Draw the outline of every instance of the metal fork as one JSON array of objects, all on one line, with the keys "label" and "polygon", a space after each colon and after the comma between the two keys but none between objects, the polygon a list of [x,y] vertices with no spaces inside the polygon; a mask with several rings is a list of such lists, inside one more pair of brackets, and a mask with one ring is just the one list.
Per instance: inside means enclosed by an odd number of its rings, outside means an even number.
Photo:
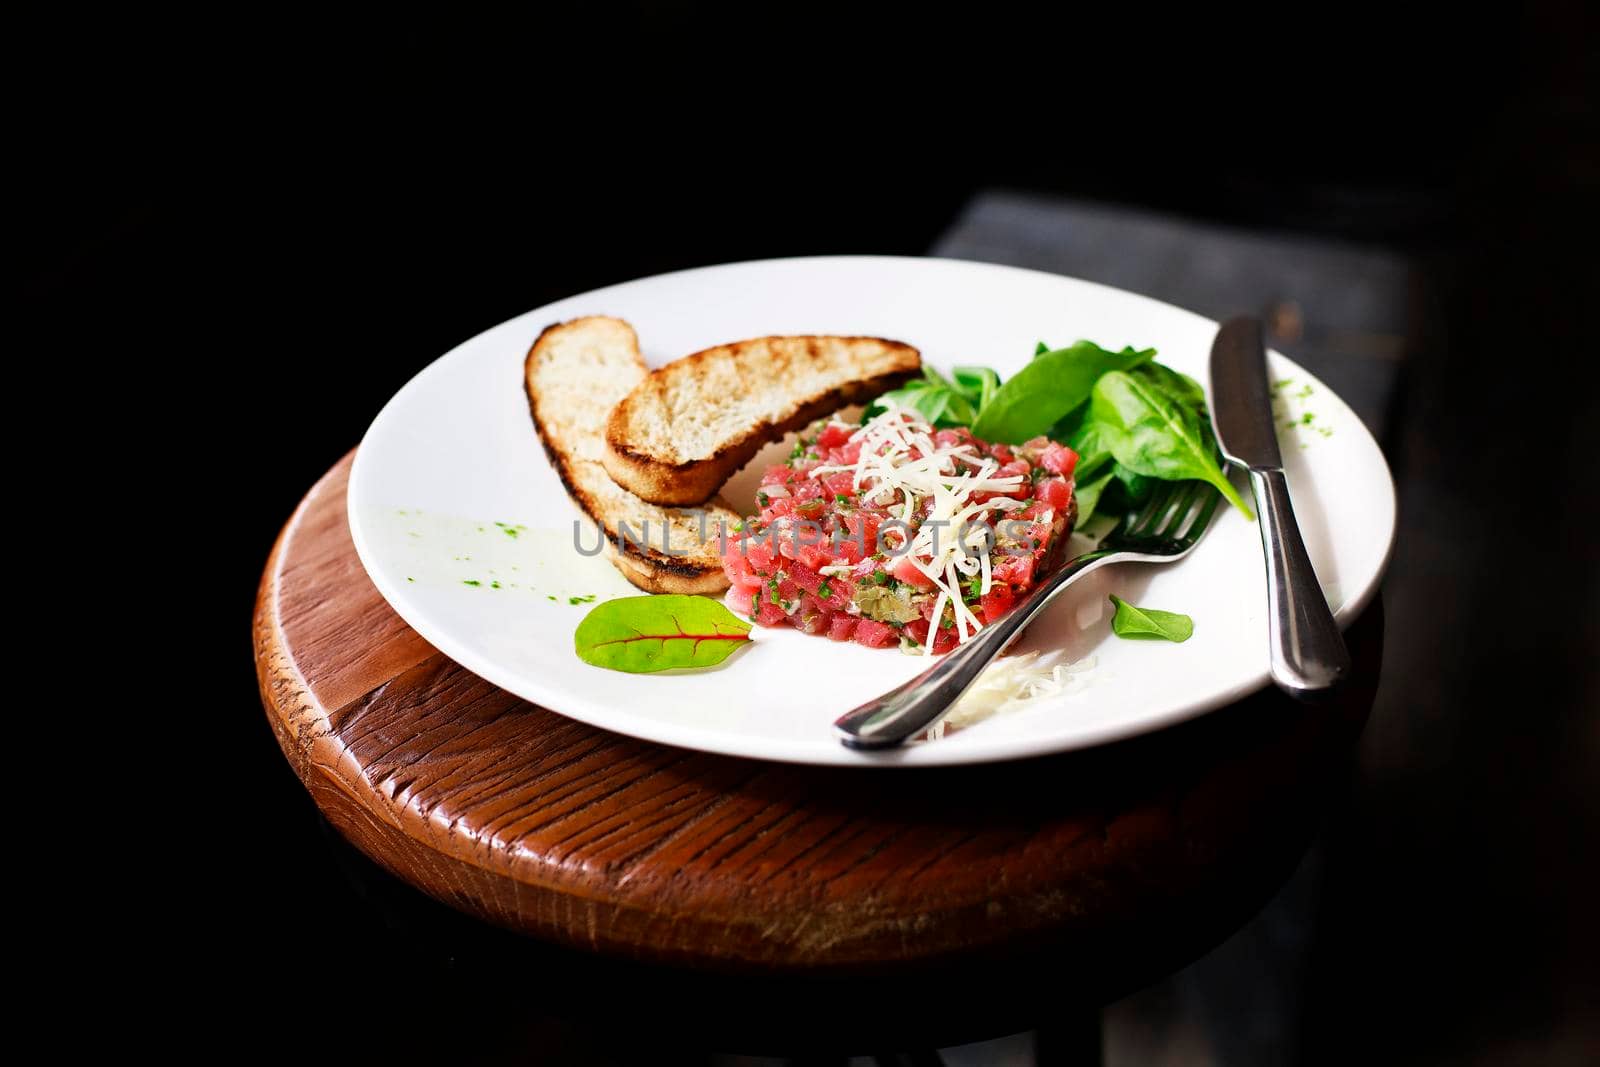
[{"label": "metal fork", "polygon": [[1182,558],[1195,548],[1219,504],[1220,492],[1205,482],[1161,483],[1141,510],[1129,514],[1090,552],[1078,556],[1061,566],[1000,620],[981,629],[975,637],[943,657],[936,665],[911,681],[843,715],[834,724],[835,733],[846,746],[858,749],[891,748],[914,738],[938,722],[986,668],[1056,595],[1077,579],[1103,565],[1122,562],[1168,563]]}]

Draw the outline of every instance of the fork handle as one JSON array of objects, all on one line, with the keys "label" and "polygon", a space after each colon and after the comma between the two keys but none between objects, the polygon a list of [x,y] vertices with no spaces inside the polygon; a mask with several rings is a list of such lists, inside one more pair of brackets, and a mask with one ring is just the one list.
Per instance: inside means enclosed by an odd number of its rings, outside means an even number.
[{"label": "fork handle", "polygon": [[1275,684],[1297,698],[1314,699],[1349,676],[1351,664],[1350,657],[1307,554],[1291,505],[1287,483],[1282,467],[1250,468],[1249,475],[1260,518],[1259,525],[1265,556],[1269,611],[1271,615],[1270,668]]},{"label": "fork handle", "polygon": [[909,741],[939,721],[985,669],[1026,625],[1067,585],[1102,564],[1113,561],[1113,552],[1090,552],[1070,562],[995,623],[985,626],[969,641],[949,653],[922,675],[843,715],[834,724],[835,735],[848,747],[859,749],[886,749]]}]

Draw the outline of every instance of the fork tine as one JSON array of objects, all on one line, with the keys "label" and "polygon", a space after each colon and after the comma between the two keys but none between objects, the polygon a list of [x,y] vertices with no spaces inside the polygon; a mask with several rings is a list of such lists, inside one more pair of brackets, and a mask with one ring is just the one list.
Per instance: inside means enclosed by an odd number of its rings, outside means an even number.
[{"label": "fork tine", "polygon": [[1127,519],[1122,532],[1127,535],[1150,536],[1160,525],[1152,526],[1152,522],[1160,516],[1170,507],[1176,488],[1174,483],[1162,482],[1142,508]]},{"label": "fork tine", "polygon": [[1207,528],[1222,498],[1221,494],[1215,487],[1205,483],[1195,483],[1200,487],[1202,495],[1194,502],[1199,504],[1191,519],[1174,528],[1171,536],[1187,547],[1195,543]]},{"label": "fork tine", "polygon": [[1186,481],[1179,484],[1177,490],[1174,494],[1175,499],[1171,508],[1164,512],[1161,523],[1150,532],[1155,535],[1175,538],[1205,488],[1205,484],[1197,481]]}]

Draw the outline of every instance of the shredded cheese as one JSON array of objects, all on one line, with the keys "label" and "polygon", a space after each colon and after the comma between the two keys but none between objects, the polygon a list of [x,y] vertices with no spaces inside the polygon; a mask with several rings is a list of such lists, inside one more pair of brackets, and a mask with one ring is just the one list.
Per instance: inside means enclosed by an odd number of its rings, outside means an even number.
[{"label": "shredded cheese", "polygon": [[1037,650],[1017,655],[1003,656],[988,667],[955,705],[945,719],[929,731],[929,739],[937,739],[950,729],[961,729],[994,716],[1009,714],[1055,698],[1066,698],[1078,692],[1090,682],[1096,663],[1093,656],[1078,662],[1067,662],[1058,650],[1041,655]]},{"label": "shredded cheese", "polygon": [[[890,510],[896,519],[917,529],[903,552],[938,591],[923,652],[930,656],[946,603],[951,603],[958,642],[965,642],[984,625],[965,603],[961,581],[978,576],[981,594],[987,594],[993,586],[992,543],[985,533],[985,520],[993,513],[1026,507],[1026,501],[1007,495],[1025,488],[1026,479],[1020,475],[998,476],[999,464],[991,457],[981,456],[972,444],[936,445],[932,426],[886,397],[886,410],[857,429],[849,439],[860,446],[859,459],[852,465],[820,465],[810,470],[810,478],[850,472],[855,491],[872,504]],[[999,494],[984,500],[972,499],[978,493]]]}]

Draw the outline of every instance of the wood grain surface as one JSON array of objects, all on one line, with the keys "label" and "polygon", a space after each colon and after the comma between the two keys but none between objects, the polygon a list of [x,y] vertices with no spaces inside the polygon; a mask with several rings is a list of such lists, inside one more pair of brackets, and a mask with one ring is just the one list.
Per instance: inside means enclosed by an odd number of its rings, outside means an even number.
[{"label": "wood grain surface", "polygon": [[348,455],[307,495],[277,541],[260,586],[254,621],[256,663],[265,710],[283,751],[329,821],[364,853],[422,891],[477,917],[545,940],[632,960],[769,974],[856,975],[1068,950],[1079,963],[1117,960],[1115,983],[1138,985],[1206,950],[1252,914],[1290,871],[1314,832],[1321,803],[1345,766],[1371,703],[1383,637],[1376,605],[1349,633],[1358,679],[1338,704],[1308,709],[1269,692],[1161,734],[1080,753],[983,767],[894,771],[794,767],[692,752],[610,734],[522,701],[456,666],[410,630],[382,600],[357,561],[345,519]]}]

